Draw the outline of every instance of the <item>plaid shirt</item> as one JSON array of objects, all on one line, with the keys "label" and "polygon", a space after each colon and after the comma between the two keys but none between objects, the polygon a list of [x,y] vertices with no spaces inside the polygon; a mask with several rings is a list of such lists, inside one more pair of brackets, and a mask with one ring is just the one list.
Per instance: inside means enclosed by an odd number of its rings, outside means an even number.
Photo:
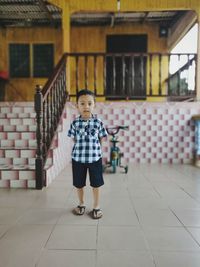
[{"label": "plaid shirt", "polygon": [[100,140],[100,138],[107,136],[107,132],[103,125],[102,121],[95,116],[91,115],[93,116],[88,120],[83,120],[80,116],[73,121],[68,132],[68,136],[74,138],[75,143],[72,150],[72,159],[78,162],[85,163],[90,163],[98,161],[102,156]]}]

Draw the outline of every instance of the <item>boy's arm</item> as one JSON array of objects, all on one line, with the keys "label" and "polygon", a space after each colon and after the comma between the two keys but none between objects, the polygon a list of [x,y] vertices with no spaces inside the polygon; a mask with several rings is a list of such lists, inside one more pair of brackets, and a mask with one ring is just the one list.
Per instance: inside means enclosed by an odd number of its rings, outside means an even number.
[{"label": "boy's arm", "polygon": [[75,137],[75,128],[73,124],[74,123],[71,123],[70,128],[68,131],[68,132],[67,136],[72,138],[74,141]]}]

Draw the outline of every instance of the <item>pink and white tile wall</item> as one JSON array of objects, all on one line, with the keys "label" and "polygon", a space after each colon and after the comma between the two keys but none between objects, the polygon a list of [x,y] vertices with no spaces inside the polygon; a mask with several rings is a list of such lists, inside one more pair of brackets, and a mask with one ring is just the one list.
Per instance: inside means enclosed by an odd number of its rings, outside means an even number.
[{"label": "pink and white tile wall", "polygon": [[[104,122],[105,126],[128,125],[129,127],[129,131],[121,131],[119,135],[120,145],[121,149],[124,154],[124,159],[126,162],[139,163],[190,163],[193,161],[194,153],[194,123],[191,119],[193,115],[200,114],[200,107],[199,103],[189,102],[180,103],[174,102],[169,103],[145,102],[116,102],[111,103],[97,103],[95,112]],[[109,159],[109,138],[103,142],[103,154],[104,160]],[[73,104],[68,103],[68,109],[71,116],[71,120],[78,115],[76,110]]]}]

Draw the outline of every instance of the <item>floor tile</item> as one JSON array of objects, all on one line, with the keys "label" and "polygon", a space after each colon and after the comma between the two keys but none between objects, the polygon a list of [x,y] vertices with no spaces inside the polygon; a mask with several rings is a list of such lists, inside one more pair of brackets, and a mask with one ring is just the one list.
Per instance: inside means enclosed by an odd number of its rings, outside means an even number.
[{"label": "floor tile", "polygon": [[136,250],[146,250],[147,248],[147,244],[143,235],[141,231],[136,227],[126,226],[120,227],[114,226],[110,227],[106,226],[99,226],[98,233],[98,249],[111,250],[118,250],[122,249],[127,250],[127,249]]},{"label": "floor tile", "polygon": [[36,267],[57,267],[55,266],[62,267],[95,267],[95,262],[96,252],[93,250],[45,250],[42,255],[37,264]]},{"label": "floor tile", "polygon": [[143,211],[139,211],[138,214],[139,220],[142,225],[147,226],[157,226],[161,227],[170,226],[182,226],[182,225],[175,215],[169,210],[165,209],[161,209],[155,210],[156,209],[148,211],[147,210]]},{"label": "floor tile", "polygon": [[0,240],[0,267],[34,267],[37,260],[50,235],[52,230],[52,226],[44,225],[46,226],[40,225],[16,225],[8,230],[3,236]]},{"label": "floor tile", "polygon": [[114,225],[112,226],[122,225],[126,226],[127,225],[138,226],[139,222],[136,213],[132,204],[129,197],[125,198],[117,197],[112,197],[114,198],[107,199],[103,199],[101,203],[101,207],[103,211],[103,216],[101,220],[99,222],[100,225]]},{"label": "floor tile", "polygon": [[145,236],[147,238],[149,246],[150,246],[151,250],[156,250],[163,251],[161,250],[170,251],[199,251],[200,253],[200,247],[186,230],[186,229],[179,227],[163,227],[161,228],[157,227],[155,228],[144,228]]},{"label": "floor tile", "polygon": [[81,226],[75,225],[77,226],[67,225],[57,225],[53,231],[51,236],[46,246],[49,249],[86,249],[84,250],[91,249],[96,249],[96,242],[97,228],[94,226]]},{"label": "floor tile", "polygon": [[198,267],[200,266],[200,255],[199,253],[185,252],[156,252],[158,253],[153,253],[154,259],[155,259],[156,267]]},{"label": "floor tile", "polygon": [[0,207],[0,225],[3,224],[14,224],[20,219],[22,215],[24,215],[27,210],[27,208],[16,208],[8,207],[10,208],[6,207]]},{"label": "floor tile", "polygon": [[49,267],[53,266],[82,267],[105,267],[109,266],[140,267],[193,267],[200,266],[200,188],[199,169],[191,165],[145,164],[130,164],[128,173],[104,174],[105,184],[100,191],[100,205],[103,211],[103,217],[99,220],[93,220],[88,213],[92,208],[93,204],[92,190],[87,181],[85,192],[86,213],[82,216],[76,216],[71,212],[78,203],[76,190],[72,185],[71,164],[48,187],[41,190],[0,189],[0,267]]},{"label": "floor tile", "polygon": [[6,233],[9,228],[9,226],[7,225],[0,225],[0,238]]},{"label": "floor tile", "polygon": [[174,210],[175,209],[183,209],[181,208],[188,209],[195,209],[200,210],[200,203],[194,199],[189,196],[187,196],[183,198],[172,197],[174,198],[165,198],[167,199],[163,198],[163,200],[166,204],[167,202],[168,207]]},{"label": "floor tile", "polygon": [[196,241],[200,244],[200,228],[195,228],[187,227],[187,229],[192,235]]},{"label": "floor tile", "polygon": [[179,219],[185,226],[192,227],[200,227],[200,210],[173,210],[176,215]]},{"label": "floor tile", "polygon": [[147,252],[134,252],[131,250],[108,250],[110,251],[104,250],[99,250],[97,254],[97,267],[147,267],[155,267],[153,260],[153,257]]},{"label": "floor tile", "polygon": [[168,204],[161,198],[149,197],[145,197],[143,198],[132,198],[132,202],[137,212],[138,211],[143,210],[166,209],[168,208]]},{"label": "floor tile", "polygon": [[60,225],[92,225],[94,226],[98,224],[98,220],[96,220],[92,219],[90,214],[90,210],[86,208],[85,214],[81,216],[74,215],[72,205],[70,206],[72,207],[67,207],[58,220],[57,224]]},{"label": "floor tile", "polygon": [[44,209],[31,209],[24,214],[18,221],[19,224],[52,224],[52,225],[56,224],[61,215],[64,210],[65,209],[46,208],[42,208]]}]

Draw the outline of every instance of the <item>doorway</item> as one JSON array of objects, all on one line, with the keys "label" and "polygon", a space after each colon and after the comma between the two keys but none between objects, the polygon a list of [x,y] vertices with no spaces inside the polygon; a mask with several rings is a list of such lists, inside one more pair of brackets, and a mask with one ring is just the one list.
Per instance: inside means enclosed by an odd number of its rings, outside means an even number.
[{"label": "doorway", "polygon": [[[107,57],[106,68],[106,91],[107,99],[124,99],[128,98],[133,99],[146,99],[146,57],[142,54],[147,52],[147,34],[128,34],[126,35],[108,35],[106,41],[106,51],[112,55]],[[123,53],[127,54],[124,57],[116,54],[119,53]]]}]

